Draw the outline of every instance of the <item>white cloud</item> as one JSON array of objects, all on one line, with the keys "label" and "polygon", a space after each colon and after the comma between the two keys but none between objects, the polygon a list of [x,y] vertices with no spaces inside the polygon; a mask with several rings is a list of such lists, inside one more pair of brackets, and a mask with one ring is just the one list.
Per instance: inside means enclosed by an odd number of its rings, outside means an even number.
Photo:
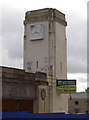
[{"label": "white cloud", "polygon": [[[2,36],[0,36],[0,65],[2,65]],[[2,16],[1,18],[2,14],[0,10],[0,35],[2,35]]]},{"label": "white cloud", "polygon": [[2,65],[2,37],[0,35],[0,65]]},{"label": "white cloud", "polygon": [[78,92],[85,91],[85,90],[87,87],[88,82],[87,81],[87,73],[79,73],[75,74],[71,73],[68,73],[67,76],[68,79],[76,79],[77,91]]},{"label": "white cloud", "polygon": [[16,58],[12,60],[8,55],[8,50],[4,49],[3,52],[3,56],[5,57],[2,58],[2,62],[3,66],[12,67],[17,68],[21,68],[22,70],[23,66],[23,58],[18,58],[20,59]]},{"label": "white cloud", "polygon": [[68,72],[74,73],[75,72],[85,72],[86,74],[87,64],[87,19],[86,17],[82,17],[82,20],[80,16],[78,16],[77,12],[75,16],[75,14],[68,15],[68,20],[67,35],[67,51],[68,55],[67,53],[68,67]]},{"label": "white cloud", "polygon": [[12,1],[14,0],[10,0],[6,1],[8,0],[3,0],[3,1],[2,5],[8,7],[14,8],[15,9],[28,11],[26,10],[32,10],[44,8],[50,7],[55,8],[59,10],[65,12],[63,11],[67,12],[65,11],[72,13],[70,12],[75,11],[78,13],[76,14],[81,13],[78,15],[84,16],[85,16],[85,9],[84,9],[86,6],[87,0],[73,0],[75,1],[71,0],[66,0],[68,1],[62,0],[50,0],[52,1],[48,0],[22,0],[24,1],[20,0],[18,0]]},{"label": "white cloud", "polygon": [[2,34],[0,34],[1,37],[2,35],[2,48],[3,46],[2,51],[2,65],[10,66],[15,67],[22,68],[23,66],[22,62],[23,60],[23,23],[22,12],[12,9],[9,8],[9,11],[6,7],[6,9],[3,9],[2,22],[3,20],[2,25]]}]

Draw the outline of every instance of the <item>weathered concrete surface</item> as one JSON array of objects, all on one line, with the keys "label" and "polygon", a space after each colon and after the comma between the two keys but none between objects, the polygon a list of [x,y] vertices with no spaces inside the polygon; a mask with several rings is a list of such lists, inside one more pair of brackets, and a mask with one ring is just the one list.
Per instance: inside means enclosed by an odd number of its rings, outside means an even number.
[{"label": "weathered concrete surface", "polygon": [[[24,67],[25,71],[29,71],[30,70],[32,72],[39,71],[48,73],[47,74],[47,79],[49,84],[49,88],[45,88],[49,94],[50,97],[48,98],[49,102],[49,105],[47,102],[46,106],[48,105],[50,106],[49,110],[51,111],[49,112],[68,112],[68,95],[61,95],[56,93],[56,78],[63,79],[67,79],[67,54],[66,50],[67,46],[66,41],[66,29],[67,23],[65,18],[65,14],[64,14],[59,11],[55,9],[50,8],[46,8],[48,9],[44,9],[31,11],[26,12],[26,14],[24,24],[24,63]],[[44,104],[44,101],[41,101],[40,97],[39,97],[38,97],[40,106],[39,111],[41,112],[45,110],[43,108]],[[38,96],[39,96],[41,87],[38,90]],[[49,91],[51,87],[51,91],[49,93]],[[42,110],[40,110],[41,106],[42,108]],[[29,62],[30,64],[30,65],[28,64]]]},{"label": "weathered concrete surface", "polygon": [[33,100],[37,98],[37,86],[43,84],[43,85],[47,85],[46,76],[46,74],[38,73],[27,73],[23,70],[13,68],[3,67],[2,68],[2,97],[3,99],[14,98],[23,98],[28,99],[26,98],[32,99],[33,99]]},{"label": "weathered concrete surface", "polygon": [[55,9],[49,8],[44,8],[46,9],[42,9],[31,11],[27,11],[26,14],[24,24],[37,22],[41,21],[40,22],[44,21],[48,21],[53,20],[53,21],[61,23],[61,24],[66,26],[67,24],[67,22],[65,20],[65,14],[64,14],[61,12]]},{"label": "weathered concrete surface", "polygon": [[[1,70],[2,68],[2,71],[0,71],[1,76],[2,80],[2,101],[0,101],[1,102],[2,102],[0,109],[3,108],[2,110],[11,111],[15,111],[19,110],[22,111],[26,110],[25,111],[37,113],[42,112],[49,112],[49,104],[48,106],[49,98],[49,92],[47,91],[49,87],[48,85],[47,78],[46,74],[44,73],[36,72],[38,73],[29,73],[24,71],[24,70],[12,68],[6,67],[0,67]],[[46,98],[45,107],[45,111],[41,109],[44,109],[42,105],[41,104],[42,100],[39,99],[41,99],[41,95],[39,90],[40,88],[41,85],[41,88],[45,88],[46,92],[46,95],[45,100]],[[7,106],[10,105],[10,107]],[[31,109],[29,108],[30,106],[31,108]],[[21,106],[22,104],[22,108]]]}]

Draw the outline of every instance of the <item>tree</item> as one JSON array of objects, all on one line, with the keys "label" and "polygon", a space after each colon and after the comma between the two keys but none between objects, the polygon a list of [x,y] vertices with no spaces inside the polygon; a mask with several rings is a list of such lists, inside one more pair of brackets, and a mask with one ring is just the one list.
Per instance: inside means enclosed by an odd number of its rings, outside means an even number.
[{"label": "tree", "polygon": [[88,86],[86,90],[85,88],[85,92],[88,93],[89,93],[89,88]]}]

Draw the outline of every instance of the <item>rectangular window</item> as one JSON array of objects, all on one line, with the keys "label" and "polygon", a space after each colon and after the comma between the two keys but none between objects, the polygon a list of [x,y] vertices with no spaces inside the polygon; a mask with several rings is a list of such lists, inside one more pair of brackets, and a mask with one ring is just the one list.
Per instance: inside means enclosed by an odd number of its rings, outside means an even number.
[{"label": "rectangular window", "polygon": [[36,61],[36,67],[38,70],[38,61]]}]

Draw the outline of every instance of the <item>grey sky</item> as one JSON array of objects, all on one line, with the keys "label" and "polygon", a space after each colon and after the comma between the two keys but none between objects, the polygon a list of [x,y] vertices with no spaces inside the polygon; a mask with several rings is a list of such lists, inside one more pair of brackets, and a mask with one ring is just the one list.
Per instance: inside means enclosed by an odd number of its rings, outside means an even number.
[{"label": "grey sky", "polygon": [[75,15],[77,16],[75,17],[74,15],[72,18],[72,22],[68,22],[71,23],[71,30],[70,28],[68,29],[67,30],[67,36],[68,42],[67,40],[67,45],[68,49],[67,47],[68,53],[67,51],[68,55],[67,53],[68,57],[67,56],[68,61],[68,72],[76,73],[80,72],[78,73],[85,72],[86,74],[87,62],[87,23],[86,19],[81,20],[80,16]]}]

